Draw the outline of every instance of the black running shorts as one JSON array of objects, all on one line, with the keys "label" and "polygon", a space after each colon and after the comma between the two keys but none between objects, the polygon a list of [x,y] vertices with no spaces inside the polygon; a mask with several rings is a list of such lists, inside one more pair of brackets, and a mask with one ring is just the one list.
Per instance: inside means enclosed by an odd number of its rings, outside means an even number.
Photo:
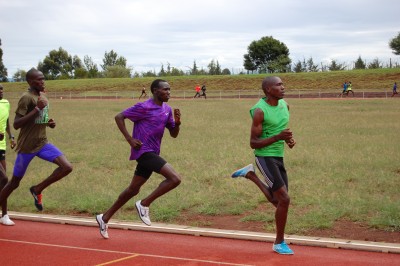
[{"label": "black running shorts", "polygon": [[154,172],[159,173],[161,169],[167,162],[161,157],[155,153],[151,152],[148,152],[143,154],[136,160],[138,164],[135,171],[135,175],[143,177],[147,179],[151,176],[152,172]]},{"label": "black running shorts", "polygon": [[267,184],[271,189],[274,192],[284,186],[288,189],[288,179],[286,171],[282,157],[262,157],[256,156],[255,162],[259,170],[263,176]]}]

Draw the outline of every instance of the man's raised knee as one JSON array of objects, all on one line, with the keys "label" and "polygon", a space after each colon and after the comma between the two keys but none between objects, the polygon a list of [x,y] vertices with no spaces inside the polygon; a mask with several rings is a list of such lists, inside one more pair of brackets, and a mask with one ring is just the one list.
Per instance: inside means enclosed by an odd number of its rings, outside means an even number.
[{"label": "man's raised knee", "polygon": [[175,175],[172,179],[171,177],[171,180],[173,183],[175,187],[179,185],[181,183],[181,179],[179,175]]},{"label": "man's raised knee", "polygon": [[68,164],[62,166],[61,168],[63,172],[67,175],[73,171],[73,168],[72,164],[68,163]]}]

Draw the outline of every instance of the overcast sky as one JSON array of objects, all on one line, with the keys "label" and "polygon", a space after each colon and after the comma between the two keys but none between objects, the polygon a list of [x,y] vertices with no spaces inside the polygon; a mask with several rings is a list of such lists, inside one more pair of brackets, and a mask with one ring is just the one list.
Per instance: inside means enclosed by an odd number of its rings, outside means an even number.
[{"label": "overcast sky", "polygon": [[341,63],[352,64],[359,56],[368,62],[377,58],[381,61],[388,62],[390,58],[395,62],[400,63],[400,57],[393,54],[387,43],[400,32],[400,0],[278,0],[274,1],[260,0],[133,0],[71,0],[67,1],[49,0],[0,0],[0,37],[2,42],[3,62],[11,77],[18,69],[27,70],[36,66],[52,50],[62,47],[72,56],[77,55],[83,60],[85,55],[90,56],[100,69],[105,52],[113,50],[127,59],[127,64],[137,72],[152,70],[159,71],[161,64],[174,66],[187,72],[195,60],[198,67],[206,67],[212,59],[217,60],[222,67],[237,70],[243,69],[243,55],[247,53],[247,48],[250,43],[265,36],[271,36],[287,45],[293,63],[312,57],[315,63],[329,63],[333,58]]}]

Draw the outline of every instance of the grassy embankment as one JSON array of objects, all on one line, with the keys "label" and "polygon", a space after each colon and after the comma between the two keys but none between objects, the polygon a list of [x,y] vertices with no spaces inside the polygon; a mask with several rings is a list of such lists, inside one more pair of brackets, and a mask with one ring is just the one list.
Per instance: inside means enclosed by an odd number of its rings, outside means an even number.
[{"label": "grassy embankment", "polygon": [[[374,91],[378,91],[391,90],[394,82],[400,82],[400,69],[373,69],[369,70],[337,71],[332,72],[298,73],[277,74],[282,78],[288,91],[295,90],[302,90],[339,91],[344,81],[351,81],[353,85],[353,90]],[[140,92],[143,85],[149,88],[151,82],[156,78],[137,78],[127,79],[88,79],[47,81],[47,87],[50,92],[60,92],[64,91],[73,92],[90,92],[97,95],[102,92],[121,91],[135,91]],[[187,90],[192,92],[196,84],[201,84],[206,83],[208,92],[223,90],[258,90],[265,75],[232,75],[230,76],[194,76],[172,77],[165,77],[169,82],[173,90]],[[27,87],[26,82],[6,83],[6,89],[12,91],[23,91]]]}]

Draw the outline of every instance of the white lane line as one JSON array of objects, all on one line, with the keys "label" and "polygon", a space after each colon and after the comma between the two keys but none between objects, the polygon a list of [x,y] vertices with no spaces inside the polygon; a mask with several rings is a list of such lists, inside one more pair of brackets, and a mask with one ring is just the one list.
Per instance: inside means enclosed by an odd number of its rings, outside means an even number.
[{"label": "white lane line", "polygon": [[215,261],[207,260],[194,259],[178,257],[147,254],[144,254],[119,251],[99,249],[71,246],[52,244],[42,243],[36,242],[24,241],[8,239],[4,239],[0,238],[0,241],[7,242],[34,245],[52,247],[61,248],[72,249],[97,252],[112,253],[119,254],[130,255],[130,257],[137,256],[151,257],[156,258],[176,260],[182,261],[206,263],[222,265],[243,266],[252,266],[249,264],[239,264],[224,262]]},{"label": "white lane line", "polygon": [[[200,228],[188,226],[184,226],[154,223],[151,227],[139,223],[120,221],[118,222],[109,222],[109,228],[132,230],[151,232],[157,232],[188,235],[211,237],[215,237],[256,241],[270,242],[274,242],[275,238],[275,234],[266,233],[229,230],[225,230],[206,228]],[[364,251],[372,251],[386,253],[396,253],[400,254],[400,243],[388,243],[352,240],[330,238],[316,237],[311,237],[292,235],[285,235],[288,244],[292,244],[328,248],[340,248]],[[14,219],[62,224],[98,227],[97,223],[94,218],[75,217],[67,216],[25,213],[13,212],[9,212],[10,216]]]}]

